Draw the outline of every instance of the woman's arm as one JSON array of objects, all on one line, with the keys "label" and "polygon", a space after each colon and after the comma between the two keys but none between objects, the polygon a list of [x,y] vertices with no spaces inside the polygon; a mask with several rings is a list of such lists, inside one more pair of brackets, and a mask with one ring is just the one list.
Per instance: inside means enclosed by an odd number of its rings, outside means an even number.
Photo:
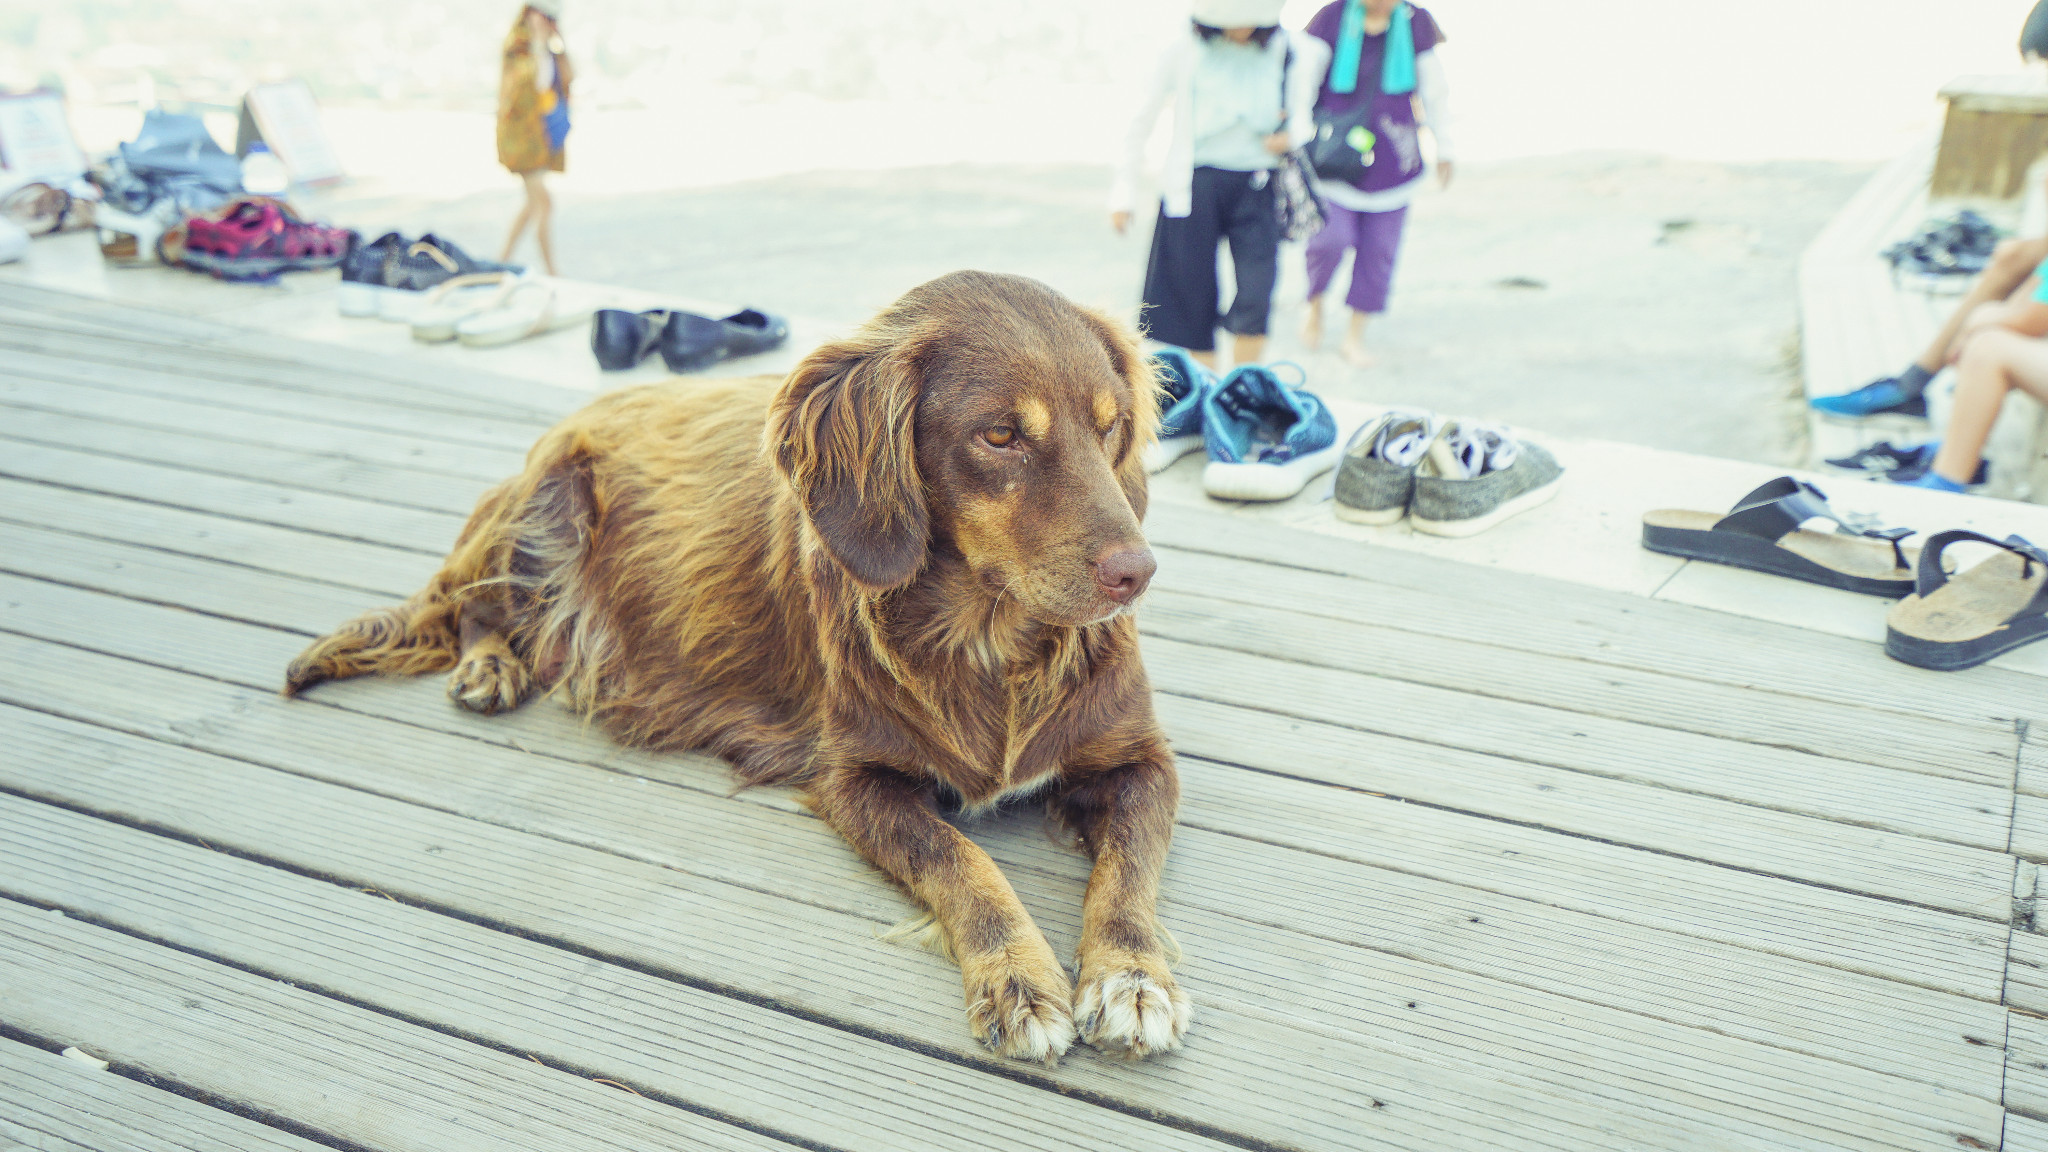
[{"label": "woman's arm", "polygon": [[1454,152],[1449,130],[1450,117],[1448,84],[1438,52],[1432,49],[1417,54],[1417,93],[1422,109],[1423,120],[1430,130],[1435,144],[1439,184],[1446,186],[1450,183]]},{"label": "woman's arm", "polygon": [[1181,58],[1186,50],[1185,42],[1177,39],[1169,44],[1159,58],[1125,134],[1124,146],[1114,174],[1109,201],[1111,212],[1127,214],[1135,205],[1140,172],[1143,166],[1145,149],[1163,111],[1181,80]]},{"label": "woman's arm", "polygon": [[1285,93],[1284,128],[1291,148],[1302,148],[1315,137],[1314,110],[1322,89],[1331,60],[1331,50],[1323,40],[1309,34],[1289,35],[1294,56]]}]

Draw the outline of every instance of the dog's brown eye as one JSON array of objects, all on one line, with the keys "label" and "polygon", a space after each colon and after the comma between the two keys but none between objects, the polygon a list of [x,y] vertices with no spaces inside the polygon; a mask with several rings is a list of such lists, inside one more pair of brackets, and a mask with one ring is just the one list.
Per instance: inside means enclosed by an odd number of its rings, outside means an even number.
[{"label": "dog's brown eye", "polygon": [[1016,438],[1016,430],[1008,426],[996,426],[986,430],[981,434],[984,441],[993,447],[1002,448],[1011,446]]}]

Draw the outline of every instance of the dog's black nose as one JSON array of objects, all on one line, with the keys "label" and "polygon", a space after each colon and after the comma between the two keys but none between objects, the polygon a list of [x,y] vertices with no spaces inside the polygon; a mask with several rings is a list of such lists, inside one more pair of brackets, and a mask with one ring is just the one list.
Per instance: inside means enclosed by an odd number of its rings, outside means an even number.
[{"label": "dog's black nose", "polygon": [[1118,550],[1107,554],[1098,560],[1095,569],[1096,580],[1109,597],[1119,603],[1128,603],[1144,591],[1157,567],[1156,560],[1148,548]]}]

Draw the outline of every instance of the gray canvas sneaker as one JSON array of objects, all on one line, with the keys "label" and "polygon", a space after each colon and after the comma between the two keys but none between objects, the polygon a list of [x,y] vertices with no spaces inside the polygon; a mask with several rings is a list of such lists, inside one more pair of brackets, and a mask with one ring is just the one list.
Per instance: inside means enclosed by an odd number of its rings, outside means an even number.
[{"label": "gray canvas sneaker", "polygon": [[1348,522],[1379,525],[1395,523],[1407,514],[1415,482],[1416,468],[1443,428],[1443,420],[1432,412],[1394,409],[1360,427],[1347,442],[1335,482],[1334,515]]},{"label": "gray canvas sneaker", "polygon": [[1564,470],[1545,448],[1531,442],[1517,439],[1503,426],[1453,418],[1430,448],[1417,470],[1410,510],[1411,525],[1418,531],[1440,536],[1459,537],[1474,535],[1511,516],[1544,503],[1556,495]]}]

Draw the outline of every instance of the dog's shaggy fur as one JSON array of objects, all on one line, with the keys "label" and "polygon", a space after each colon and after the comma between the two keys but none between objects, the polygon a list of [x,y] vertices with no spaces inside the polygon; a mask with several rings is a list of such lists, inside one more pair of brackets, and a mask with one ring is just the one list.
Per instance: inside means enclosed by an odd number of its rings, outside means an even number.
[{"label": "dog's shaggy fur", "polygon": [[[287,670],[287,694],[336,677],[449,670],[456,702],[490,714],[549,689],[626,741],[655,748],[706,748],[728,759],[746,782],[799,784],[817,811],[930,912],[963,971],[970,1024],[990,1047],[1011,1057],[1055,1061],[1078,1034],[1106,1052],[1135,1057],[1177,1047],[1190,1017],[1153,910],[1179,792],[1172,758],[1155,720],[1129,608],[1153,569],[1139,526],[1147,495],[1141,457],[1156,424],[1154,381],[1129,330],[1024,278],[959,272],[913,290],[854,336],[815,350],[786,380],[678,381],[610,393],[545,434],[521,474],[485,495],[437,577],[405,604],[360,618],[310,646]],[[978,807],[1037,790],[1093,857],[1075,987],[993,861],[938,814],[941,801]]]}]

